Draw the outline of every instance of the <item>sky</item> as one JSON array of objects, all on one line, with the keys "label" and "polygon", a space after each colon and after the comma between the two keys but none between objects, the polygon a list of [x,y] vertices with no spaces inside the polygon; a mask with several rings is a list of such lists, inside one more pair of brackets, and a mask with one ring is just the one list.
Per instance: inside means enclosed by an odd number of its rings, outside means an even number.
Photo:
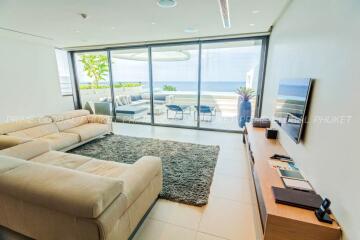
[{"label": "sky", "polygon": [[[227,81],[234,82],[241,82],[245,81],[246,75],[251,69],[258,68],[260,61],[261,49],[261,45],[254,45],[256,46],[241,47],[223,48],[203,49],[202,54],[201,77],[202,81],[217,82]],[[190,59],[185,61],[164,62],[156,61],[152,61],[153,71],[153,82],[159,82],[197,81],[198,77],[198,50],[184,50],[191,54]],[[149,67],[147,61],[141,61],[113,58],[112,61],[113,76],[114,82],[149,82]],[[81,69],[81,67],[77,66],[80,82],[85,83],[91,81]]]}]

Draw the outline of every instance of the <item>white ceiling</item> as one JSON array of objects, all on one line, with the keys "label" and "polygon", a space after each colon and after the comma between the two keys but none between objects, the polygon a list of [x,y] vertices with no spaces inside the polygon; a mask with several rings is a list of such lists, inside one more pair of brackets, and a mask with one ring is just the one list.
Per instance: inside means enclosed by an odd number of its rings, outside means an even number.
[{"label": "white ceiling", "polygon": [[[218,0],[177,0],[178,4],[175,8],[165,9],[159,7],[156,0],[0,0],[0,27],[37,35],[52,39],[55,46],[60,47],[68,47],[125,43],[200,37],[261,32],[267,32],[287,4],[288,0],[229,0],[231,28],[226,30],[223,26],[219,9]],[[184,33],[185,28],[194,28],[199,30],[195,33]],[[84,21],[78,13],[86,13],[89,17]]]}]

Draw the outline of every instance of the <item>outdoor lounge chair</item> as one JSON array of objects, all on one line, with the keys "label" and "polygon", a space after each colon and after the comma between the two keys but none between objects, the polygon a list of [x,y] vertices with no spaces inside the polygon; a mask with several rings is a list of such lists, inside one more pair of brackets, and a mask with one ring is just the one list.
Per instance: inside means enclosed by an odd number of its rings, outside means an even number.
[{"label": "outdoor lounge chair", "polygon": [[[200,118],[202,115],[202,119],[199,119],[203,121],[212,121],[212,117],[215,116],[216,116],[216,108],[212,106],[204,105],[200,105],[200,111],[198,110],[199,108],[198,106],[195,106],[194,116],[194,120],[196,120],[197,115],[197,111],[199,111],[200,113]],[[205,118],[205,116],[209,116],[210,118],[207,120]]]},{"label": "outdoor lounge chair", "polygon": [[[191,107],[187,105],[180,105],[172,104],[170,105],[166,105],[167,109],[167,119],[174,119],[183,120],[185,110],[189,109]],[[175,116],[172,118],[169,117],[169,111],[171,111],[175,112]],[[180,112],[181,116],[180,118],[177,117]]]}]

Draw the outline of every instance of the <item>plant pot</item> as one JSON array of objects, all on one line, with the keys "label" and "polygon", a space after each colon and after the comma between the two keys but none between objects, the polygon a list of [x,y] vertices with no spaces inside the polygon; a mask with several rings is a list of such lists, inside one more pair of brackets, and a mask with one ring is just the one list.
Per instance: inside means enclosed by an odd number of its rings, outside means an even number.
[{"label": "plant pot", "polygon": [[246,122],[250,122],[251,116],[251,104],[249,100],[246,100],[242,101],[239,97],[238,102],[238,124],[240,128],[246,127],[245,126],[245,124]]}]

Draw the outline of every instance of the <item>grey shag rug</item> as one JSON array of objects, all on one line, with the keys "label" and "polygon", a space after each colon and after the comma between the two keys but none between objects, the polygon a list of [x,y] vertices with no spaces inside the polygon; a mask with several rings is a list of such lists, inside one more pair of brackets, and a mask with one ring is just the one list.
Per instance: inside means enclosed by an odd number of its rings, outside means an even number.
[{"label": "grey shag rug", "polygon": [[142,138],[119,135],[111,135],[96,140],[69,151],[71,153],[87,156],[99,159],[131,164],[135,162],[143,156],[156,156],[161,158],[163,167],[163,189],[159,197],[169,200],[197,206],[201,206],[207,204],[212,180],[220,148],[218,146],[204,145],[146,138]]}]

